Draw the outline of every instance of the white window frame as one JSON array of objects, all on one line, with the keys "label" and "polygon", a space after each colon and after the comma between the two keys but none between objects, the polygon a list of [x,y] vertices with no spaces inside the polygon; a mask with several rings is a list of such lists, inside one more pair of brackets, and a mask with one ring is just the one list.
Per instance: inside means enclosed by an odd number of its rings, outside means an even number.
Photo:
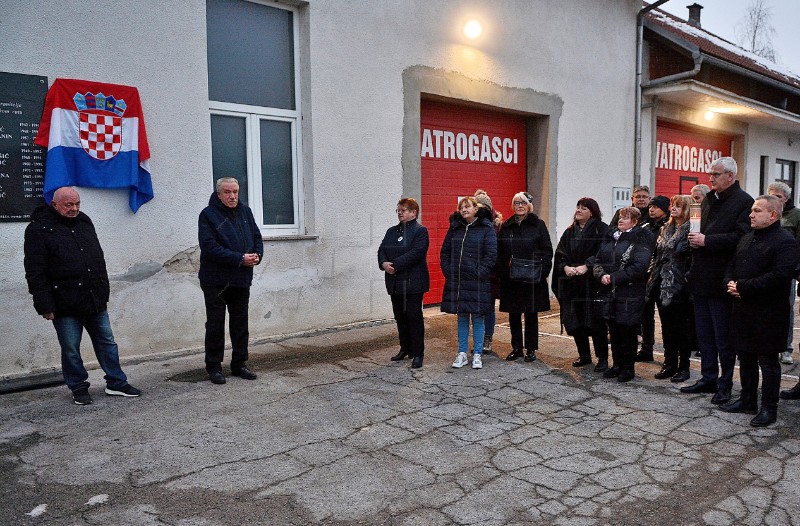
[{"label": "white window frame", "polygon": [[[223,102],[209,100],[210,115],[219,115],[245,118],[246,134],[248,205],[252,210],[256,221],[260,226],[262,236],[269,237],[304,235],[304,212],[302,155],[302,129],[299,63],[299,16],[298,9],[273,2],[258,0],[242,0],[292,12],[294,62],[294,110]],[[262,120],[289,122],[291,126],[292,183],[294,218],[292,224],[264,224],[263,214],[260,135],[260,124]]]}]

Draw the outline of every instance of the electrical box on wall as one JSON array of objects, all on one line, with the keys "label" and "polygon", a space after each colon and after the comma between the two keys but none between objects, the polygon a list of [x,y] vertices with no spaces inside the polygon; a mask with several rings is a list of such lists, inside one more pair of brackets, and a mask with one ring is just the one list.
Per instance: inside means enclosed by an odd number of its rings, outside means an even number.
[{"label": "electrical box on wall", "polygon": [[612,187],[612,213],[631,204],[631,189],[628,187]]}]

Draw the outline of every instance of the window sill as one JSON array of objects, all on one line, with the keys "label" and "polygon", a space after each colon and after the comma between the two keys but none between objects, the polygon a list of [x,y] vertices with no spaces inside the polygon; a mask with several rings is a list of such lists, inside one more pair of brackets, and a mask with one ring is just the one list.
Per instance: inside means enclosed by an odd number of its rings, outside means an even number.
[{"label": "window sill", "polygon": [[281,241],[313,241],[319,239],[319,236],[315,235],[286,235],[284,236],[262,236],[262,240],[270,242]]}]

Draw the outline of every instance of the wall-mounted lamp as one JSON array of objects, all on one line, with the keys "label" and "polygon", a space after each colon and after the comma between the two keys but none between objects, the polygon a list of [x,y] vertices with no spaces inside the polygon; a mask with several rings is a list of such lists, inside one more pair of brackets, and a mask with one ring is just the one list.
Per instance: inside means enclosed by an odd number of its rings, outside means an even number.
[{"label": "wall-mounted lamp", "polygon": [[713,120],[715,116],[715,112],[710,110],[708,111],[706,111],[704,115],[705,120],[709,121]]},{"label": "wall-mounted lamp", "polygon": [[482,26],[480,22],[474,19],[471,19],[466,22],[463,28],[464,35],[469,39],[474,40],[478,38],[482,33]]}]

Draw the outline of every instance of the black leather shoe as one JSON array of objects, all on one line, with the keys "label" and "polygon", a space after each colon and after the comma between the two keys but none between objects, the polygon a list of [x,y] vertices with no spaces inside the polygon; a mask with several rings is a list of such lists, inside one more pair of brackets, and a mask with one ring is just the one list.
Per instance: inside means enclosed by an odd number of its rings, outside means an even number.
[{"label": "black leather shoe", "polygon": [[619,382],[628,382],[632,380],[635,376],[634,370],[629,368],[621,370],[619,375],[616,380]]},{"label": "black leather shoe", "polygon": [[754,427],[764,427],[776,422],[777,418],[777,411],[774,409],[770,409],[762,408],[760,412],[750,421],[750,425]]},{"label": "black leather shoe", "polygon": [[524,356],[524,353],[522,349],[515,349],[504,359],[507,361],[514,361]]},{"label": "black leather shoe", "polygon": [[232,371],[232,374],[246,380],[255,380],[258,376],[250,370],[245,366],[244,366],[239,369]]},{"label": "black leather shoe", "polygon": [[525,363],[526,362],[532,362],[536,361],[536,351],[535,349],[533,350],[528,350],[524,358]]},{"label": "black leather shoe", "polygon": [[689,369],[679,369],[670,379],[671,382],[676,383],[680,383],[685,381],[690,378],[690,373]]},{"label": "black leather shoe", "polygon": [[391,357],[390,360],[393,361],[401,361],[407,357],[410,357],[410,353],[404,352],[406,351],[401,350],[396,355]]},{"label": "black leather shoe", "polygon": [[677,372],[677,368],[673,366],[668,365],[664,364],[659,372],[655,373],[654,377],[657,379],[663,379],[671,377]]},{"label": "black leather shoe", "polygon": [[595,372],[604,372],[608,370],[608,360],[599,360],[594,369]]},{"label": "black leather shoe", "polygon": [[793,400],[800,399],[800,381],[795,386],[787,390],[782,390],[780,393],[780,398],[787,400]]},{"label": "black leather shoe", "polygon": [[591,358],[581,357],[580,358],[572,363],[572,367],[578,368],[587,365],[591,364],[592,362]]},{"label": "black leather shoe", "polygon": [[717,387],[715,382],[706,382],[699,380],[694,384],[687,386],[681,387],[680,390],[683,393],[693,394],[700,393],[717,393]]},{"label": "black leather shoe", "polygon": [[414,356],[411,364],[411,368],[415,369],[420,368],[422,367],[423,361],[423,356],[419,355],[419,356]]},{"label": "black leather shoe", "polygon": [[604,379],[605,378],[615,378],[619,376],[621,371],[619,366],[613,366],[605,371],[603,374]]},{"label": "black leather shoe", "polygon": [[220,371],[213,371],[208,373],[209,375],[210,381],[215,384],[225,384],[226,380],[222,372]]},{"label": "black leather shoe", "polygon": [[732,413],[746,413],[755,415],[758,411],[757,403],[745,402],[740,398],[737,400],[720,405],[719,409],[725,412]]},{"label": "black leather shoe", "polygon": [[711,403],[716,405],[725,404],[731,400],[731,393],[730,389],[719,389],[714,395],[711,400]]},{"label": "black leather shoe", "polygon": [[641,351],[636,355],[635,360],[637,362],[644,362],[653,361],[654,357],[652,351]]}]

